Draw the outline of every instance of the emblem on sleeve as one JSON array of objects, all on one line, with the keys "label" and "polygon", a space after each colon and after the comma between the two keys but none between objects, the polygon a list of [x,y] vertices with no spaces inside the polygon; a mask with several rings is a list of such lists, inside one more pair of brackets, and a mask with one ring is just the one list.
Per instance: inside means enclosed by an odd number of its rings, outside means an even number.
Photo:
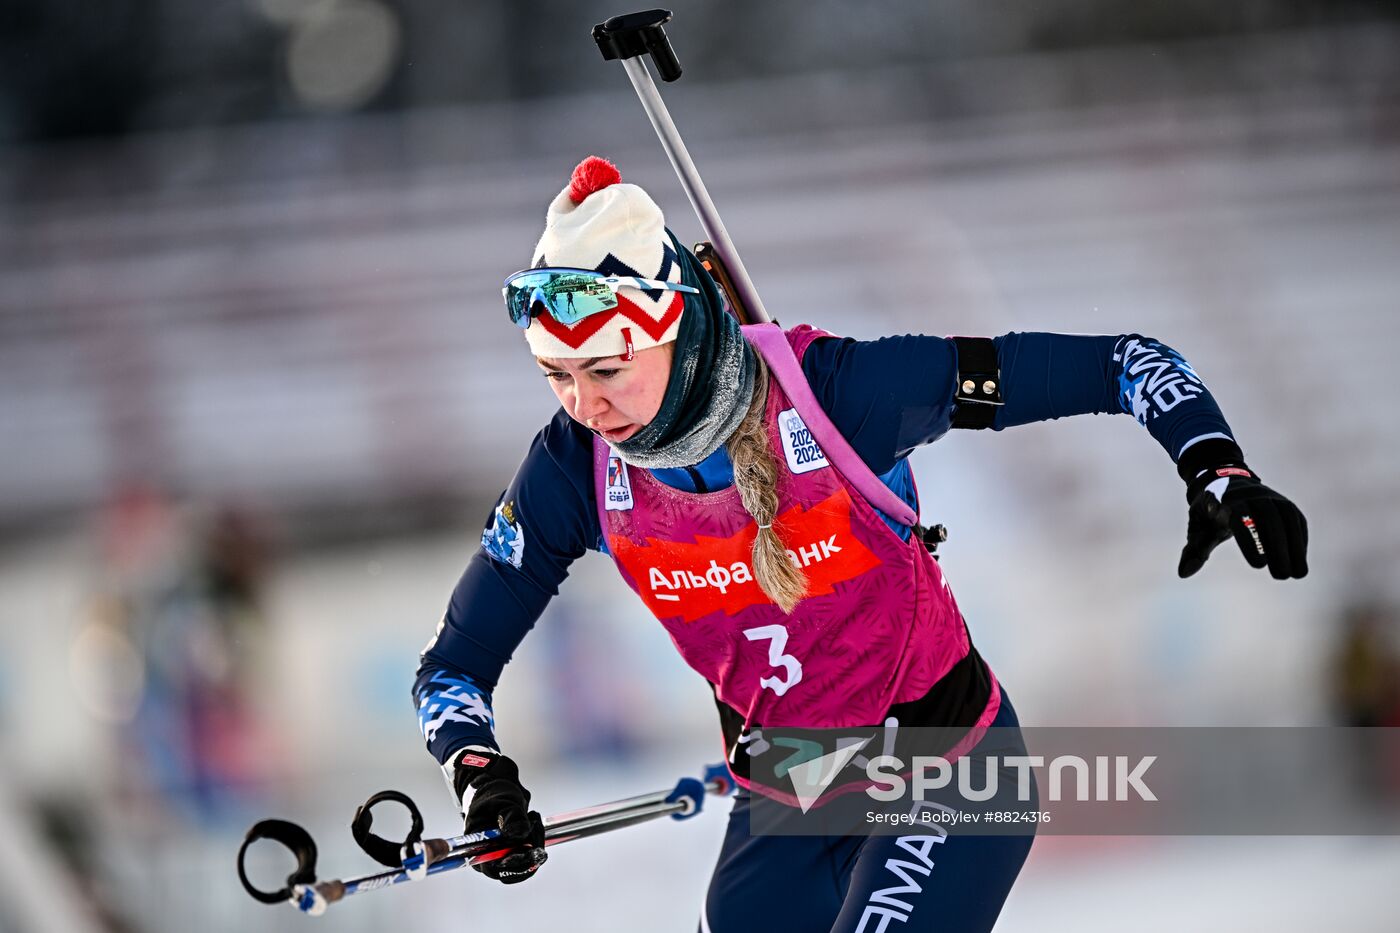
[{"label": "emblem on sleeve", "polygon": [[1123,409],[1145,426],[1150,420],[1168,412],[1183,402],[1199,398],[1205,391],[1204,384],[1187,361],[1178,353],[1153,341],[1131,339],[1115,353],[1115,360],[1121,360],[1121,371],[1118,378],[1120,402]]},{"label": "emblem on sleeve", "polygon": [[499,561],[520,569],[525,544],[523,529],[518,521],[513,501],[508,501],[497,507],[492,523],[482,533],[482,546],[485,551]]},{"label": "emblem on sleeve", "polygon": [[791,408],[781,412],[777,419],[787,464],[792,473],[801,474],[817,470],[828,466],[828,460],[795,408]]},{"label": "emblem on sleeve", "polygon": [[630,510],[635,506],[626,463],[618,457],[608,457],[605,491],[605,511],[623,511]]}]

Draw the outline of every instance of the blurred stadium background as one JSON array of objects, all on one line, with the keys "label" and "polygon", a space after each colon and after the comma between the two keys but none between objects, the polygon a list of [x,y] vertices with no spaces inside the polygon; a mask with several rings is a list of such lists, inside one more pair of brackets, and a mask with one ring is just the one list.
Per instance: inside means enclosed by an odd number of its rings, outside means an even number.
[{"label": "blurred stadium background", "polygon": [[[582,155],[604,154],[655,195],[684,240],[701,232],[620,69],[599,60],[588,28],[628,8],[595,2],[376,0],[7,0],[0,26],[0,933],[293,930],[317,922],[254,904],[237,886],[232,859],[247,825],[273,812],[305,823],[321,841],[323,878],[369,870],[346,832],[355,805],[382,786],[408,790],[424,804],[430,832],[452,830],[453,807],[419,738],[408,692],[415,665],[496,496],[553,404],[499,308],[499,281],[527,260],[549,201]],[[1173,575],[1185,521],[1180,483],[1159,448],[1128,418],[1092,418],[947,439],[915,457],[925,515],[951,527],[944,563],[977,639],[1029,724],[1400,724],[1396,673],[1400,487],[1393,359],[1400,342],[1400,6],[1379,2],[1041,0],[1034,4],[772,2],[681,4],[670,32],[687,75],[663,93],[771,311],[855,336],[1031,330],[1153,334],[1185,352],[1219,397],[1252,462],[1312,518],[1312,576],[1277,586],[1226,553],[1187,585]],[[547,812],[660,787],[720,754],[709,694],[602,560],[585,560],[509,669],[497,695],[498,731]],[[1400,845],[1394,838],[1040,839],[998,930],[1396,930]],[[462,876],[380,893],[332,911],[332,928],[691,930],[724,821],[716,814],[683,824],[651,825],[563,850],[526,890]]]}]

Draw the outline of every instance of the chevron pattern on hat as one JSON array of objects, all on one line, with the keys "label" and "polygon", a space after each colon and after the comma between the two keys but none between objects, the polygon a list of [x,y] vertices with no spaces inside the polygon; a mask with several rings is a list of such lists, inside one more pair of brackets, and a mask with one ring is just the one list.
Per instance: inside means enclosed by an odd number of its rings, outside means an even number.
[{"label": "chevron pattern on hat", "polygon": [[[621,183],[620,172],[608,161],[591,156],[576,166],[570,182],[549,204],[545,229],[534,249],[533,267],[586,268],[607,275],[634,276],[676,282],[681,281],[681,265],[667,235],[662,211],[639,186]],[[616,309],[582,319],[573,326],[563,325],[543,313],[524,332],[533,354],[544,358],[602,357],[625,353],[629,334],[635,351],[676,340],[684,305],[681,293],[623,288]]]}]

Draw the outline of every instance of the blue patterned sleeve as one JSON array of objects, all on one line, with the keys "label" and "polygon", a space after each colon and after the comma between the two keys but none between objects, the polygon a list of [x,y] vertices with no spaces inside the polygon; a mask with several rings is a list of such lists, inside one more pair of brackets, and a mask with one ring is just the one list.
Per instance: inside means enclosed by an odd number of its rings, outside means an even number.
[{"label": "blue patterned sleeve", "polygon": [[597,548],[600,534],[592,490],[592,438],[561,411],[536,439],[511,484],[498,501],[483,529],[480,550],[473,556],[453,592],[444,617],[422,655],[413,691],[421,731],[430,753],[442,764],[461,748],[474,745],[497,749],[492,696],[504,668],[567,576],[571,563],[590,548]]},{"label": "blue patterned sleeve", "polygon": [[424,666],[413,691],[418,707],[419,727],[429,750],[440,763],[444,763],[458,749],[471,745],[500,750],[495,735],[495,725],[490,692],[469,677],[435,666]]},{"label": "blue patterned sleeve", "polygon": [[1117,337],[1112,356],[1116,381],[1116,400],[1121,411],[1132,415],[1177,461],[1186,449],[1200,441],[1211,439],[1234,440],[1233,434],[1219,407],[1203,381],[1188,361],[1174,349],[1154,339],[1135,334]]}]

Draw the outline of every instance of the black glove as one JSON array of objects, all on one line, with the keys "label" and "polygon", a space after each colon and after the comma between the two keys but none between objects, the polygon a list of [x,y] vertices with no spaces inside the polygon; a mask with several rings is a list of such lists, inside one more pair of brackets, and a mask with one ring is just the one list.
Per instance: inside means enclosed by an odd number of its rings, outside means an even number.
[{"label": "black glove", "polygon": [[1216,546],[1233,535],[1250,567],[1261,568],[1267,566],[1275,579],[1306,577],[1308,532],[1306,519],[1292,501],[1261,483],[1243,461],[1242,454],[1233,442],[1214,439],[1192,445],[1180,459],[1179,471],[1188,484],[1187,497],[1189,508],[1187,539],[1177,570],[1183,579],[1197,573]]},{"label": "black glove", "polygon": [[539,814],[528,810],[531,793],[520,783],[517,765],[507,756],[468,749],[457,761],[454,768],[454,789],[460,801],[470,788],[472,792],[466,811],[465,832],[469,833],[498,828],[502,834],[498,842],[514,850],[505,857],[474,865],[475,869],[488,877],[506,884],[514,884],[529,879],[547,859],[543,824]]}]

